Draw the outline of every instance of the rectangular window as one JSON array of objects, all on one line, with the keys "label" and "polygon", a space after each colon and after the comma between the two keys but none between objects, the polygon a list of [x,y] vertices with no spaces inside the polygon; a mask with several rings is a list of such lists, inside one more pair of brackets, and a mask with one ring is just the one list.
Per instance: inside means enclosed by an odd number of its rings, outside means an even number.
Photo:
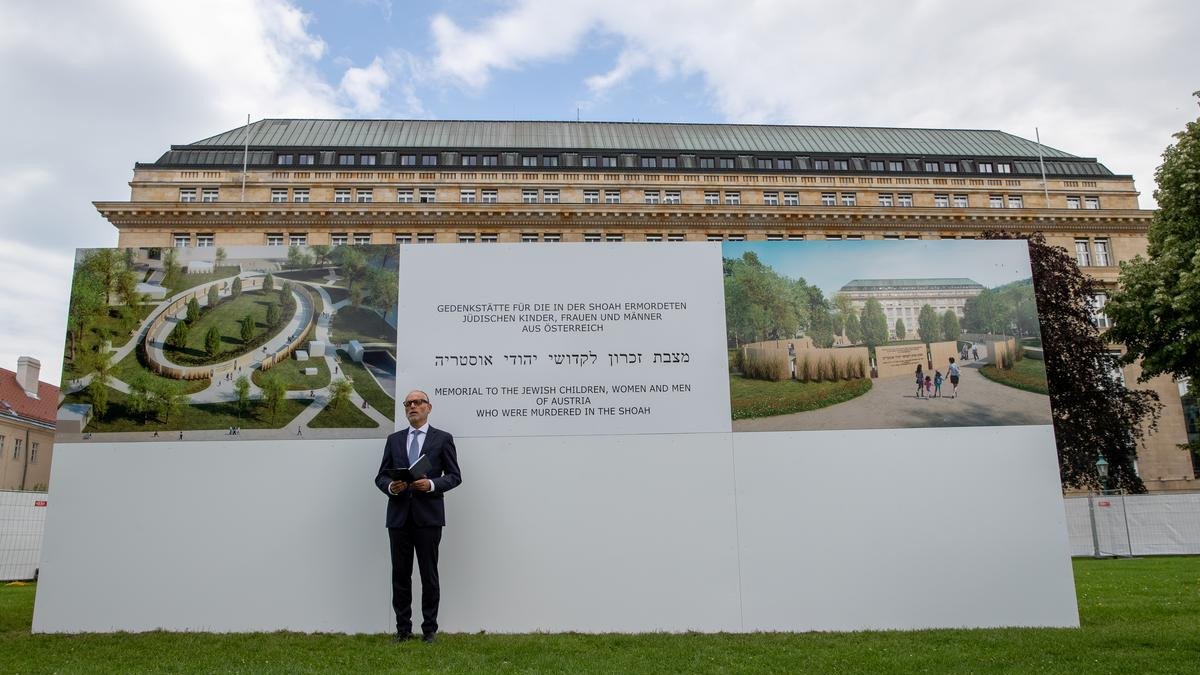
[{"label": "rectangular window", "polygon": [[661,200],[661,193],[657,190],[644,190],[644,203],[649,204],[659,204]]},{"label": "rectangular window", "polygon": [[351,201],[349,189],[335,189],[334,196],[334,203],[348,203]]},{"label": "rectangular window", "polygon": [[726,191],[724,194],[724,203],[727,205],[740,205],[740,192],[736,191]]},{"label": "rectangular window", "polygon": [[607,233],[603,239],[607,242],[624,242],[624,233]]},{"label": "rectangular window", "polygon": [[677,168],[677,157],[662,157],[661,160],[661,168]]},{"label": "rectangular window", "polygon": [[1108,239],[1093,239],[1094,253],[1094,262],[1095,266],[1111,266],[1111,261],[1109,250],[1109,243]]},{"label": "rectangular window", "polygon": [[498,203],[498,191],[495,189],[483,189],[481,192],[481,203],[488,204],[494,204]]},{"label": "rectangular window", "polygon": [[1085,239],[1076,239],[1074,243],[1077,264],[1082,267],[1087,267],[1091,265],[1089,246],[1089,240]]},{"label": "rectangular window", "polygon": [[179,188],[179,201],[185,203],[196,202],[196,188]]},{"label": "rectangular window", "polygon": [[815,159],[814,162],[814,169],[820,171],[829,171],[829,160],[825,159]]},{"label": "rectangular window", "polygon": [[293,190],[293,201],[299,203],[308,203],[310,200],[310,191],[306,188],[297,188]]},{"label": "rectangular window", "polygon": [[792,241],[797,240],[805,240],[805,235],[797,233],[791,233],[787,235],[787,239]]},{"label": "rectangular window", "polygon": [[870,160],[868,165],[870,171],[875,172],[880,172],[884,171],[884,161],[880,160]]},{"label": "rectangular window", "polygon": [[551,156],[542,156],[542,166],[550,167],[554,167],[558,166],[559,158],[558,156],[553,155]]},{"label": "rectangular window", "polygon": [[894,195],[891,193],[878,193],[878,205],[885,207],[892,207],[894,204]]},{"label": "rectangular window", "polygon": [[968,195],[953,195],[953,206],[956,208],[964,208],[968,207]]},{"label": "rectangular window", "polygon": [[923,163],[924,171],[929,172],[936,172],[939,170],[939,166],[937,162],[927,161]]},{"label": "rectangular window", "polygon": [[699,158],[699,168],[715,168],[715,158],[711,157],[703,157]]},{"label": "rectangular window", "polygon": [[583,200],[585,204],[595,204],[599,203],[599,190],[583,190]]},{"label": "rectangular window", "polygon": [[640,157],[640,166],[643,168],[657,168],[657,157]]},{"label": "rectangular window", "polygon": [[437,166],[437,155],[431,154],[426,154],[421,156],[421,165],[426,166]]},{"label": "rectangular window", "polygon": [[833,160],[833,164],[832,169],[838,171],[844,171],[848,170],[848,160],[843,160],[837,159]]},{"label": "rectangular window", "polygon": [[730,234],[727,239],[729,241],[745,241],[745,234]]},{"label": "rectangular window", "polygon": [[615,168],[617,165],[617,158],[614,156],[604,156],[602,159],[602,167],[607,168]]},{"label": "rectangular window", "polygon": [[836,205],[836,194],[832,192],[822,192],[821,195],[821,206],[832,206]]},{"label": "rectangular window", "polygon": [[619,190],[605,190],[604,195],[604,202],[607,204],[621,204],[621,194]]},{"label": "rectangular window", "polygon": [[978,173],[993,173],[993,164],[990,162],[980,162],[978,165]]},{"label": "rectangular window", "polygon": [[544,233],[543,236],[543,242],[561,242],[561,233]]},{"label": "rectangular window", "polygon": [[913,207],[913,195],[910,193],[899,193],[897,197],[897,203],[899,207]]},{"label": "rectangular window", "polygon": [[480,243],[498,243],[498,233],[480,233]]},{"label": "rectangular window", "polygon": [[268,233],[266,236],[266,242],[267,246],[282,246],[284,243],[284,238],[282,233]]},{"label": "rectangular window", "polygon": [[17,461],[20,457],[23,441],[24,440],[20,438],[16,438],[14,441],[14,450],[12,459]]},{"label": "rectangular window", "polygon": [[581,159],[583,167],[593,168],[598,166],[597,161],[598,158],[595,156],[583,156]]},{"label": "rectangular window", "polygon": [[203,202],[217,202],[219,193],[218,188],[203,188],[201,198]]},{"label": "rectangular window", "polygon": [[397,202],[402,203],[414,203],[414,193],[412,188],[397,188]]},{"label": "rectangular window", "polygon": [[498,166],[498,155],[484,155],[482,158],[482,166]]},{"label": "rectangular window", "polygon": [[797,192],[784,192],[783,201],[785,206],[798,206],[799,201]]},{"label": "rectangular window", "polygon": [[348,241],[348,234],[344,233],[331,233],[331,245],[336,246],[346,245]]},{"label": "rectangular window", "polygon": [[904,171],[904,166],[902,161],[888,161],[888,170],[894,172],[900,172]]},{"label": "rectangular window", "polygon": [[644,240],[648,242],[663,242],[663,235],[660,233],[646,233],[644,236]]},{"label": "rectangular window", "polygon": [[315,165],[315,154],[300,154],[298,157],[300,165]]},{"label": "rectangular window", "polygon": [[213,233],[196,234],[196,244],[197,248],[213,247],[215,238]]},{"label": "rectangular window", "polygon": [[277,156],[277,165],[289,165],[293,164],[294,155],[289,154],[281,154]]},{"label": "rectangular window", "polygon": [[302,246],[307,246],[307,235],[304,233],[291,233],[289,236],[289,245]]},{"label": "rectangular window", "polygon": [[460,192],[460,203],[469,204],[475,203],[476,199],[476,191],[473,189],[462,189]]},{"label": "rectangular window", "polygon": [[475,243],[476,239],[474,233],[458,233],[457,238],[458,243]]},{"label": "rectangular window", "polygon": [[592,243],[601,242],[602,238],[600,233],[584,233],[584,242],[588,243]]},{"label": "rectangular window", "polygon": [[537,189],[522,189],[522,203],[529,204],[535,204],[539,202],[539,195]]},{"label": "rectangular window", "polygon": [[376,155],[371,154],[369,155],[360,155],[360,164],[366,166],[372,166],[376,164]]},{"label": "rectangular window", "polygon": [[271,191],[271,203],[282,203],[288,201],[288,190],[285,188],[273,188]]},{"label": "rectangular window", "polygon": [[784,237],[781,233],[768,233],[766,237],[767,241],[783,241]]},{"label": "rectangular window", "polygon": [[778,159],[776,163],[776,168],[783,170],[791,170],[793,167],[793,160],[789,158],[785,159]]},{"label": "rectangular window", "polygon": [[767,158],[758,158],[756,161],[756,167],[761,170],[769,170],[773,168],[773,163],[771,159]]},{"label": "rectangular window", "polygon": [[934,197],[935,207],[942,208],[949,207],[949,196],[944,194],[935,194]]},{"label": "rectangular window", "polygon": [[706,240],[710,242],[718,242],[724,240],[724,236],[721,234],[713,234],[711,233],[706,235]]},{"label": "rectangular window", "polygon": [[704,191],[704,204],[709,205],[714,205],[719,204],[719,193],[715,191]]},{"label": "rectangular window", "polygon": [[1092,314],[1092,321],[1099,329],[1106,329],[1112,326],[1110,319],[1106,316],[1105,309],[1107,298],[1106,293],[1098,293],[1092,297],[1090,303]]},{"label": "rectangular window", "polygon": [[355,245],[369,245],[371,242],[371,235],[368,233],[355,233],[353,238]]},{"label": "rectangular window", "polygon": [[527,167],[537,167],[537,156],[522,156],[522,166]]},{"label": "rectangular window", "polygon": [[1100,208],[1100,204],[1099,197],[1095,196],[1089,196],[1084,198],[1084,208],[1090,210],[1096,210]]},{"label": "rectangular window", "polygon": [[434,243],[435,239],[435,235],[431,233],[427,233],[423,234],[417,234],[416,239],[416,243],[421,244],[430,244]]},{"label": "rectangular window", "polygon": [[537,233],[521,233],[521,243],[531,243],[539,241],[539,237]]},{"label": "rectangular window", "polygon": [[173,235],[174,247],[179,248],[185,248],[189,246],[191,242],[190,234],[182,233]]},{"label": "rectangular window", "polygon": [[667,242],[681,242],[685,241],[685,235],[682,233],[669,233],[666,237]]},{"label": "rectangular window", "polygon": [[343,154],[338,156],[338,161],[339,165],[346,166],[355,164],[355,155]]},{"label": "rectangular window", "polygon": [[850,192],[844,192],[840,194],[842,206],[856,206],[856,193]]},{"label": "rectangular window", "polygon": [[1011,164],[1005,163],[996,163],[996,172],[1002,174],[1007,174],[1011,173]]},{"label": "rectangular window", "polygon": [[355,189],[355,195],[357,203],[369,203],[373,202],[373,189],[371,188],[360,187]]},{"label": "rectangular window", "polygon": [[38,458],[39,442],[31,442],[30,447],[30,456],[29,460],[31,464],[35,464],[38,462]]},{"label": "rectangular window", "polygon": [[1002,195],[989,195],[989,200],[988,204],[989,208],[1003,208],[1004,204]]},{"label": "rectangular window", "polygon": [[558,189],[547,189],[543,191],[543,202],[549,204],[556,204],[560,202],[560,193]]},{"label": "rectangular window", "polygon": [[956,173],[958,170],[958,165],[953,162],[943,162],[942,167],[943,172],[950,173]]},{"label": "rectangular window", "polygon": [[723,157],[719,158],[718,165],[720,169],[734,169],[734,158]]},{"label": "rectangular window", "polygon": [[779,206],[779,201],[778,192],[772,191],[764,191],[763,196],[763,204],[767,206]]},{"label": "rectangular window", "polygon": [[1066,196],[1066,205],[1067,209],[1079,209],[1081,205],[1081,200],[1079,196]]},{"label": "rectangular window", "polygon": [[664,204],[681,204],[681,192],[677,190],[666,190],[663,201]]},{"label": "rectangular window", "polygon": [[460,159],[462,166],[474,166],[478,164],[478,155],[462,155]]},{"label": "rectangular window", "polygon": [[394,244],[411,244],[413,239],[411,234],[403,233],[398,233],[394,235]]},{"label": "rectangular window", "polygon": [[403,166],[416,166],[416,155],[409,155],[407,154],[400,157],[400,164]]},{"label": "rectangular window", "polygon": [[418,197],[420,203],[436,203],[436,191],[432,188],[421,188]]},{"label": "rectangular window", "polygon": [[1009,195],[1007,200],[1008,208],[1023,208],[1023,197],[1019,195]]}]

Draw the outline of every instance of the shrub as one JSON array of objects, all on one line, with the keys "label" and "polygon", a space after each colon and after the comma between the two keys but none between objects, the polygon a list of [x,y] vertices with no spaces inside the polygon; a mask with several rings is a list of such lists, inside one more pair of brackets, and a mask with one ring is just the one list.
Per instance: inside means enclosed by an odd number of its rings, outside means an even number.
[{"label": "shrub", "polygon": [[779,350],[770,350],[750,348],[745,348],[742,360],[742,371],[744,376],[751,379],[777,381],[790,378],[790,369],[786,353]]}]

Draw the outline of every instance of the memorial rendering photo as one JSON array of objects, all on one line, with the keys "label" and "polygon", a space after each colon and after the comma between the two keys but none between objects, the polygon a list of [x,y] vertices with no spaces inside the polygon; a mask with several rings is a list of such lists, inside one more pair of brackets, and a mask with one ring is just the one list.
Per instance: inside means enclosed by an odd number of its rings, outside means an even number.
[{"label": "memorial rendering photo", "polygon": [[780,431],[1029,425],[1050,425],[1050,403],[1027,245],[1020,241],[949,240],[896,240],[725,242],[723,248],[731,408],[734,431]]},{"label": "memorial rendering photo", "polygon": [[63,400],[58,413],[58,442],[371,437],[389,434],[394,419],[397,280],[395,246],[288,246],[107,249],[82,249],[77,252],[63,361]]}]

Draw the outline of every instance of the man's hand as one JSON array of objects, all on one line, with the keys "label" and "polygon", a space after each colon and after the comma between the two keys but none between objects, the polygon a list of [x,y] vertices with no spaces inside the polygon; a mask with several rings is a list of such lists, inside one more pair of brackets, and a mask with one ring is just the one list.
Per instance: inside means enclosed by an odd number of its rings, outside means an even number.
[{"label": "man's hand", "polygon": [[404,491],[408,486],[408,484],[401,480],[392,481],[389,485],[389,491],[394,494],[397,494]]},{"label": "man's hand", "polygon": [[431,484],[429,479],[423,478],[416,481],[411,486],[418,491],[423,492],[429,492],[431,489]]}]

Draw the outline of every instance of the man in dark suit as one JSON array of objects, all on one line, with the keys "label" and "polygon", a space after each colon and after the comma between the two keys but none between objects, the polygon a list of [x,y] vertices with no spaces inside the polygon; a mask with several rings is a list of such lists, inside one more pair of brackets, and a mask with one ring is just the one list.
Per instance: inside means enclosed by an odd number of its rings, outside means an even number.
[{"label": "man in dark suit", "polygon": [[[410,427],[392,434],[387,439],[380,468],[375,480],[376,486],[388,496],[386,523],[389,535],[392,570],[392,602],[396,617],[395,643],[412,638],[412,579],[413,555],[415,551],[422,583],[422,632],[424,641],[433,642],[438,629],[437,615],[440,598],[440,587],[437,567],[438,549],[445,520],[443,494],[462,483],[453,437],[449,433],[429,426],[428,419],[432,406],[425,391],[414,390],[404,398],[404,408]],[[387,469],[410,467],[421,455],[429,458],[428,476],[410,483],[390,480]]]}]

